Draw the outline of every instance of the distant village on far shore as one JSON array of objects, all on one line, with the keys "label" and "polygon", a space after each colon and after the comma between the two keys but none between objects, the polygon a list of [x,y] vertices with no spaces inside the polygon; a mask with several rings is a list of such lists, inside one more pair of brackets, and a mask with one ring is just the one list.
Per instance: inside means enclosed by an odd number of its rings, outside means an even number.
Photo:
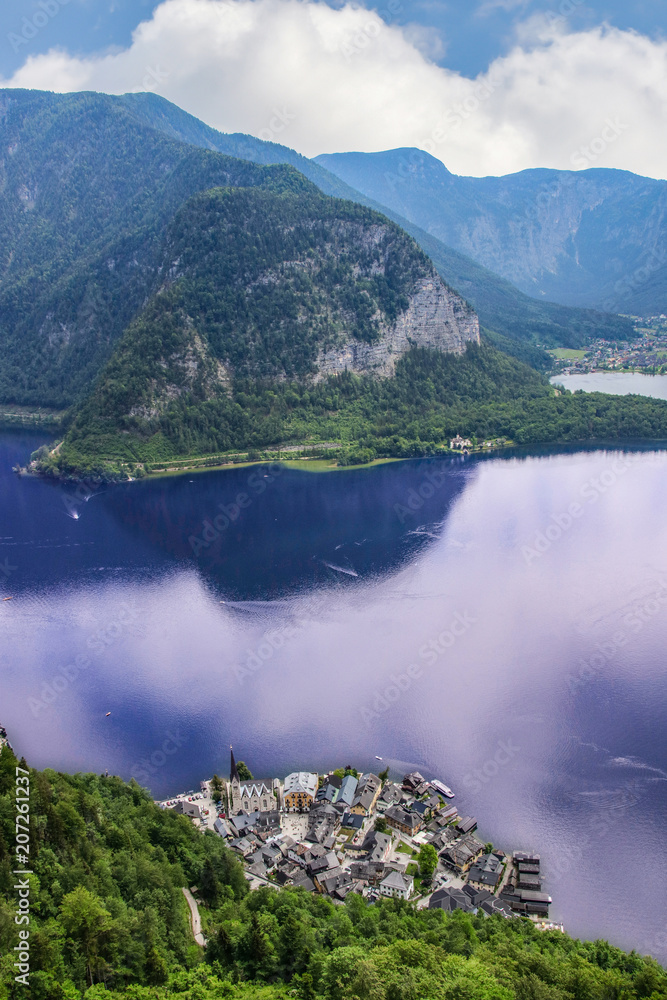
[{"label": "distant village on far shore", "polygon": [[201,830],[216,833],[242,861],[250,888],[290,886],[325,895],[340,904],[353,892],[373,901],[385,896],[414,901],[418,907],[501,916],[505,918],[528,917],[541,929],[564,929],[549,921],[550,896],[543,891],[539,854],[516,851],[510,854],[478,839],[476,818],[461,815],[451,801],[455,794],[438,779],[427,780],[417,771],[405,775],[400,783],[389,779],[389,767],[377,773],[360,773],[350,765],[321,776],[313,772],[293,772],[283,779],[256,780],[242,761],[237,762],[230,747],[230,776],[228,782],[217,776],[201,783],[199,793],[192,790],[157,804],[189,817]]}]

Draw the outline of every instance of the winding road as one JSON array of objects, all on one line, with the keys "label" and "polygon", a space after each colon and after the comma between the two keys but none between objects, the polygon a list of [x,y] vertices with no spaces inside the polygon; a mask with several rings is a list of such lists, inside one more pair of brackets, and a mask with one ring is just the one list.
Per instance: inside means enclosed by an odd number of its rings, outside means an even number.
[{"label": "winding road", "polygon": [[206,941],[201,931],[201,920],[197,903],[188,888],[181,888],[189,907],[191,919],[191,926],[194,938],[197,944],[204,948]]}]

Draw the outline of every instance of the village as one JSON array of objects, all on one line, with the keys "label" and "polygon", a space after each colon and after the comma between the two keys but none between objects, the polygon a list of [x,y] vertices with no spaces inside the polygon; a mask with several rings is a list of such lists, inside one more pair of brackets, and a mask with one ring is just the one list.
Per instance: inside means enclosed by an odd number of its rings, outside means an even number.
[{"label": "village", "polygon": [[360,894],[371,902],[385,896],[413,901],[419,907],[530,919],[541,929],[564,929],[548,920],[551,897],[541,889],[540,855],[518,851],[509,854],[476,837],[477,819],[461,815],[451,800],[455,794],[438,779],[427,780],[417,771],[405,775],[401,782],[389,780],[389,767],[379,773],[362,773],[350,766],[322,775],[312,772],[293,772],[283,779],[255,780],[241,760],[237,765],[231,749],[229,782],[216,776],[201,783],[199,792],[190,791],[157,804],[186,816],[202,831],[208,830],[225,839],[230,850],[242,860],[250,888],[291,886],[330,897],[336,903],[343,903],[350,892]]},{"label": "village", "polygon": [[623,342],[602,339],[593,340],[587,348],[581,350],[561,349],[549,351],[553,359],[551,374],[570,375],[606,371],[629,372],[641,372],[647,374],[663,374],[667,372],[667,316],[662,315],[653,317],[635,317],[635,324],[638,340]]}]

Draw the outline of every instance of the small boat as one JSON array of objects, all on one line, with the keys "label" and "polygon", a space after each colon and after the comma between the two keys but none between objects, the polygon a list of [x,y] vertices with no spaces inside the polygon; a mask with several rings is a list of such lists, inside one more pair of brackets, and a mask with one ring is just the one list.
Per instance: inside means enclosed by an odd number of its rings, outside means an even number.
[{"label": "small boat", "polygon": [[13,600],[13,598],[14,597],[10,596],[2,599],[4,603],[5,602]]},{"label": "small boat", "polygon": [[375,755],[375,759],[379,761],[382,761],[383,759],[381,756]]},{"label": "small boat", "polygon": [[105,717],[109,717],[111,714],[111,712],[107,712]]}]

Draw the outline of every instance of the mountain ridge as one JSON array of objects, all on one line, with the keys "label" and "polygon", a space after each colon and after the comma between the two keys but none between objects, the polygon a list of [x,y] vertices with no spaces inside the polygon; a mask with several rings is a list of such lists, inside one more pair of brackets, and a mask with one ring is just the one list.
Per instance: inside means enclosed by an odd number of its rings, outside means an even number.
[{"label": "mountain ridge", "polygon": [[525,294],[571,306],[619,312],[660,313],[667,307],[667,253],[663,250],[667,232],[667,182],[643,177],[627,171],[592,166],[575,172],[538,168],[498,177],[469,177],[452,174],[439,159],[417,149],[404,148],[373,153],[338,153],[318,155],[314,161],[376,201],[391,208],[445,243],[516,285]]},{"label": "mountain ridge", "polygon": [[[631,339],[634,334],[632,322],[624,318],[589,310],[574,309],[532,298],[522,292],[505,279],[454,248],[447,246],[392,206],[365,195],[313,160],[309,160],[286,146],[245,135],[220,133],[157,95],[132,94],[122,97],[144,122],[173,136],[262,164],[289,162],[327,194],[356,201],[386,215],[411,234],[433,259],[443,280],[467,299],[478,312],[483,325],[502,337],[523,342],[537,341],[552,346],[580,346],[596,336],[606,336],[612,339]],[[520,346],[519,355],[535,364],[544,366],[547,359],[537,351]],[[512,345],[503,342],[503,349],[513,350]]]}]

